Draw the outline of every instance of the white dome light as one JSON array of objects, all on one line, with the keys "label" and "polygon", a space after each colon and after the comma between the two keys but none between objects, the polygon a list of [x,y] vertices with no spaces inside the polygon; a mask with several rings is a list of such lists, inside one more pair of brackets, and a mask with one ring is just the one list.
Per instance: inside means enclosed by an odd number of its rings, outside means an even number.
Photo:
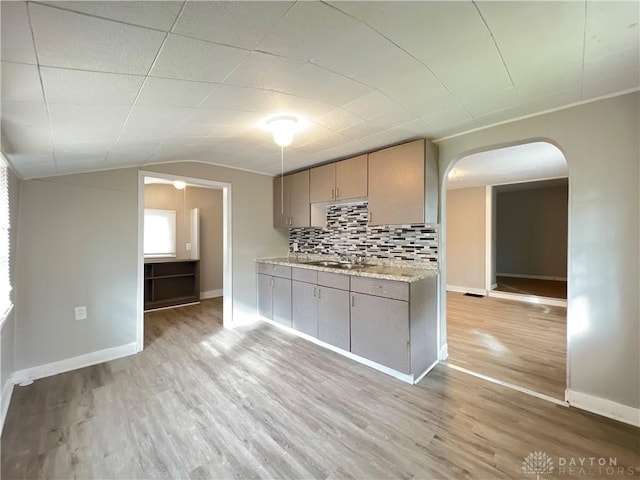
[{"label": "white dome light", "polygon": [[287,147],[292,143],[298,124],[298,119],[293,116],[279,116],[268,120],[267,119],[266,126],[273,134],[274,143],[282,147]]},{"label": "white dome light", "polygon": [[181,190],[182,190],[186,187],[186,183],[184,181],[176,180],[173,183],[173,185],[176,189]]}]

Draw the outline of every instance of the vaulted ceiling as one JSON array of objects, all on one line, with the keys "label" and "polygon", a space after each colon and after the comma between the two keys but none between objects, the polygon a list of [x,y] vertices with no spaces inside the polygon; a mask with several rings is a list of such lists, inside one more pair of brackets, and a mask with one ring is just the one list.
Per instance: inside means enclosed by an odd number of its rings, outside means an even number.
[{"label": "vaulted ceiling", "polygon": [[640,89],[639,2],[625,2],[469,2],[140,2],[1,2],[2,25],[2,150],[23,178],[186,160],[196,160],[272,174],[279,170],[280,152],[260,123],[271,114],[292,113],[304,118],[303,128],[286,151],[287,170],[359,153],[417,137],[437,138],[586,100]]}]

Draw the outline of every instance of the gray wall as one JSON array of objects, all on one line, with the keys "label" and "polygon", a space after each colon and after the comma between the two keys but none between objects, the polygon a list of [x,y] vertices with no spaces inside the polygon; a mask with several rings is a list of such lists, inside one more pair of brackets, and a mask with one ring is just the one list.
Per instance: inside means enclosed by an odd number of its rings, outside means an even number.
[{"label": "gray wall", "polygon": [[[457,160],[469,154],[530,141],[549,140],[564,152],[569,167],[570,187],[568,326],[570,389],[636,408],[640,407],[640,356],[638,345],[640,334],[640,303],[638,298],[640,261],[639,209],[640,175],[640,147],[638,139],[640,128],[640,94],[636,92],[457,136],[439,142],[441,187],[451,167]],[[441,293],[442,319],[446,318],[445,289]],[[446,327],[443,321],[442,340],[446,341]],[[446,249],[446,238],[442,238],[442,248]],[[446,237],[446,224],[441,231]]]},{"label": "gray wall", "polygon": [[568,190],[567,185],[542,188],[497,192],[497,255],[496,262],[498,274],[511,274],[538,277],[549,277],[553,279],[566,279],[567,275]]},{"label": "gray wall", "polygon": [[[9,191],[10,213],[10,275],[11,283],[14,287],[12,293],[12,299],[15,304],[17,290],[15,276],[15,265],[17,241],[18,217],[18,213],[21,181],[9,170]],[[15,322],[15,307],[7,318],[0,334],[1,339],[0,348],[0,389],[4,389],[6,384],[14,370],[14,357],[15,351],[14,344]]]},{"label": "gray wall", "polygon": [[[200,291],[205,292],[223,289],[223,205],[222,190],[216,189],[196,187],[187,187],[183,190],[178,190],[171,185],[161,184],[147,184],[145,188],[145,208],[163,209],[176,211],[176,227],[177,257],[189,258],[191,253],[186,250],[186,243],[190,241],[191,236],[189,215],[192,208],[199,208],[200,248]],[[184,217],[185,211],[187,216],[186,221]]]},{"label": "gray wall", "polygon": [[[63,176],[22,182],[18,235],[17,282],[18,286],[15,369],[24,369],[136,341],[138,234],[138,169],[121,169],[104,172]],[[254,261],[256,257],[287,254],[287,237],[272,228],[272,178],[243,171],[197,163],[187,162],[144,167],[145,170],[225,182],[232,184],[233,276],[232,282],[234,322],[253,317],[256,310],[255,272]],[[87,305],[88,320],[74,321],[73,308],[78,305]]]},{"label": "gray wall", "polygon": [[486,234],[485,230],[486,206],[486,187],[480,187],[450,190],[446,191],[447,201],[447,221],[446,225],[447,233],[446,265],[448,286],[460,287],[472,290],[485,290],[485,254]]}]

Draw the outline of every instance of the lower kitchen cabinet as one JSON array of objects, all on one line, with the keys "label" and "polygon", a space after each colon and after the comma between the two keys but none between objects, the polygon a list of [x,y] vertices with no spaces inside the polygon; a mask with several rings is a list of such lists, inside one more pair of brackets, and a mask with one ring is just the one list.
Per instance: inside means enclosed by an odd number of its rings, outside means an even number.
[{"label": "lower kitchen cabinet", "polygon": [[342,349],[346,351],[350,351],[351,345],[349,292],[347,291],[326,287],[320,287],[319,292],[317,328],[317,333],[318,339],[322,341]]},{"label": "lower kitchen cabinet", "polygon": [[351,293],[351,352],[403,373],[410,373],[410,357],[409,302],[359,293]]},{"label": "lower kitchen cabinet", "polygon": [[[264,264],[258,264],[259,270],[257,276],[257,292],[258,314],[263,317],[290,327],[292,326],[291,301],[291,268],[285,269],[281,267],[262,266]],[[266,271],[272,274],[264,273]],[[263,269],[261,273],[260,268]]]},{"label": "lower kitchen cabinet", "polygon": [[317,337],[318,329],[318,310],[317,285],[295,280],[292,283],[292,316],[293,328],[306,334]]}]

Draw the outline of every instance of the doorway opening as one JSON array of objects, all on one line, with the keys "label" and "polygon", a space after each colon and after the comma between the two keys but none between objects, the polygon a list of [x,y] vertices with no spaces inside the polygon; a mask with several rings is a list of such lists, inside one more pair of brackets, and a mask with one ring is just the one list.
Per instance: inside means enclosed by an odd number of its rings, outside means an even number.
[{"label": "doorway opening", "polygon": [[569,185],[567,161],[561,151],[548,142],[533,142],[469,155],[457,161],[451,168],[443,183],[445,244],[446,293],[444,299],[446,342],[444,356],[450,366],[498,383],[560,403],[564,402],[567,383],[567,281],[569,217],[568,191]]},{"label": "doorway opening", "polygon": [[138,352],[144,348],[144,312],[157,309],[174,308],[204,301],[216,303],[217,308],[223,304],[222,321],[224,327],[231,327],[233,320],[232,308],[231,275],[231,184],[162,173],[139,171],[138,193],[138,301],[137,340]]}]

